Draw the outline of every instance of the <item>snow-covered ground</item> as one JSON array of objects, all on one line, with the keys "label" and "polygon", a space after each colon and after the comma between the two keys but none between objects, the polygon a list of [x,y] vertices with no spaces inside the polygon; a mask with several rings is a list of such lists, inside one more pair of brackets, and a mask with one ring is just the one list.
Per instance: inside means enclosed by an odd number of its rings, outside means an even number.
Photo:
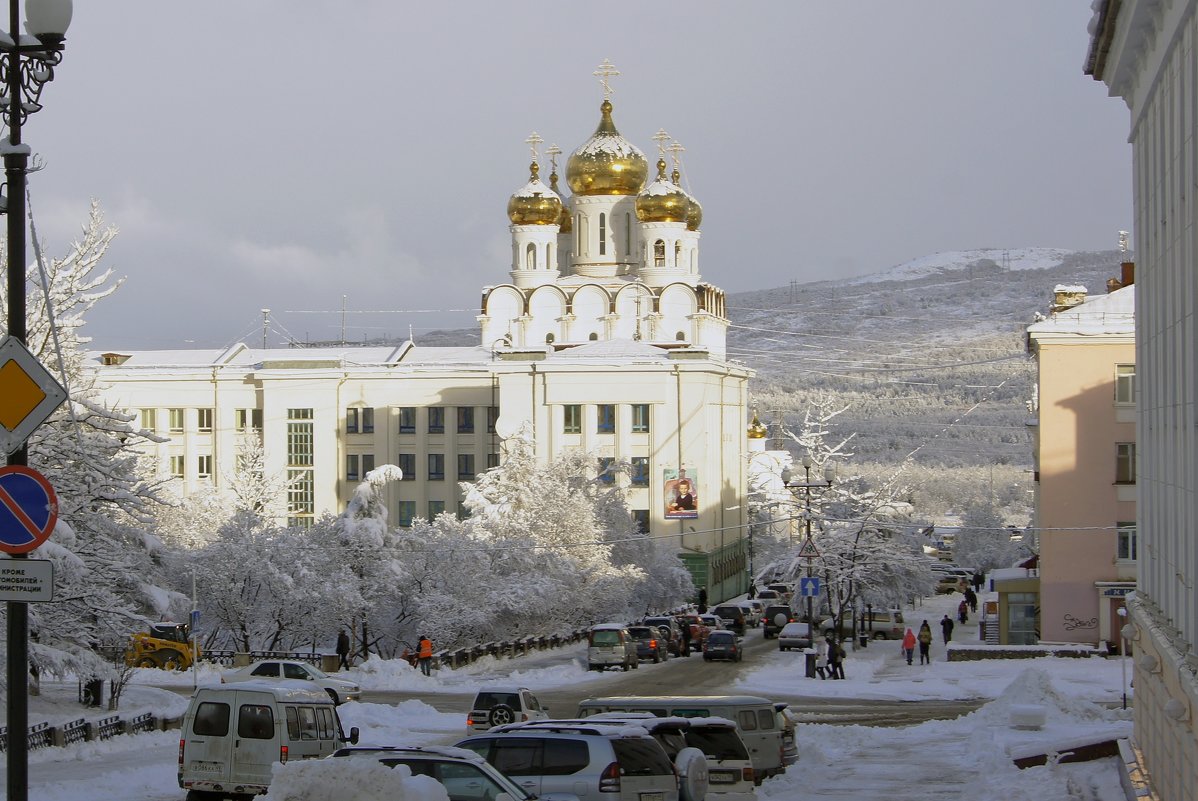
[{"label": "snow-covered ground", "polygon": [[[1130,712],[1117,708],[1123,688],[1121,660],[1056,658],[947,662],[936,622],[955,605],[960,596],[940,596],[904,613],[913,629],[926,617],[937,633],[930,666],[906,665],[896,642],[876,642],[848,654],[845,681],[804,679],[801,654],[769,650],[729,691],[800,699],[805,696],[903,700],[984,698],[994,699],[959,719],[898,728],[804,724],[798,730],[799,766],[765,783],[757,793],[762,799],[861,798],[884,792],[890,801],[960,798],[972,801],[1040,799],[1122,799],[1116,760],[1017,769],[1011,754],[1053,750],[1078,741],[1129,736]],[[30,801],[182,801],[175,776],[179,732],[168,731],[30,752]],[[536,690],[603,679],[580,665],[581,645],[511,661],[484,660],[457,671],[439,671],[427,679],[401,661],[372,661],[349,672],[368,689],[419,690],[427,695],[467,693],[492,680],[512,680]],[[439,712],[420,700],[397,704],[349,703],[339,708],[345,726],[359,726],[363,742],[392,743],[442,742],[463,730],[463,715]],[[127,689],[120,714],[125,718],[146,710],[171,717],[183,714],[185,696],[147,684],[163,682],[162,671],[148,671]],[[305,786],[304,801],[347,798],[344,766],[285,768],[304,773],[278,785],[279,798],[300,799],[284,789]],[[436,788],[398,781],[378,772],[354,776],[355,799],[437,799]],[[73,684],[48,684],[42,697],[30,699],[30,720],[60,722],[81,716]],[[1045,712],[1045,725],[1039,730],[1018,729],[1012,723],[1012,710],[1038,705]],[[973,622],[955,629],[955,643],[977,642],[977,625]],[[206,665],[197,675],[201,683],[219,680],[219,670]],[[176,674],[172,681],[190,687],[191,674]]]}]

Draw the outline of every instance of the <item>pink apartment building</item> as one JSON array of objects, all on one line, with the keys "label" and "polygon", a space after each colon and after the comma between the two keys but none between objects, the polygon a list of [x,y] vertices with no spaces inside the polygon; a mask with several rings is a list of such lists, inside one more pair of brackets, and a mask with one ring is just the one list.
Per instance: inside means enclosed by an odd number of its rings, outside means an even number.
[{"label": "pink apartment building", "polygon": [[[1028,327],[1028,347],[1037,362],[1037,400],[1033,425],[1036,480],[1035,519],[1039,545],[1039,641],[1119,646],[1123,598],[1136,588],[1136,555],[1135,289],[1131,264],[1124,264],[1122,280],[1111,281],[1108,294],[1088,298],[1083,287],[1057,286],[1052,314]],[[1004,623],[1014,619],[1011,611],[1032,587],[1005,586]],[[1007,630],[1009,643],[1030,639]]]}]

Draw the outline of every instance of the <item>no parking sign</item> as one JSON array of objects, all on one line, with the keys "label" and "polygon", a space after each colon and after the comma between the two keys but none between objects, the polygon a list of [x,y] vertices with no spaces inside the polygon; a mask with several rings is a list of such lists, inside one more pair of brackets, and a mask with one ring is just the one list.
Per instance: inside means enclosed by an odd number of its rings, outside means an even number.
[{"label": "no parking sign", "polygon": [[57,521],[58,507],[56,494],[49,482],[42,474],[25,466],[14,465],[0,468],[0,550],[12,554],[26,553],[35,549],[49,538]]}]

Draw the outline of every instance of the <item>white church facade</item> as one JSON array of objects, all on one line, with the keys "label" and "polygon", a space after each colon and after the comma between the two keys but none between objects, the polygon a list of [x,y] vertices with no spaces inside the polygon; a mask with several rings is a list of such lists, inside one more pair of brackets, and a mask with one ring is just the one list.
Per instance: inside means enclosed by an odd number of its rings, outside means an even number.
[{"label": "white church facade", "polygon": [[523,426],[531,430],[541,459],[576,450],[631,464],[631,475],[622,475],[633,514],[648,531],[674,546],[712,603],[747,589],[746,438],[749,369],[726,358],[727,319],[722,290],[701,281],[699,270],[700,205],[680,186],[679,165],[667,177],[665,135],[656,136],[660,155],[652,181],[646,156],[617,132],[606,90],[610,64],[601,69],[605,91],[597,131],[569,157],[565,174],[569,198],[559,189],[555,155],[549,185],[541,182],[535,134],[530,179],[508,202],[513,258],[504,282],[483,288],[477,345],[465,347],[373,346],[254,348],[240,343],[224,350],[96,352],[89,357],[105,402],[140,415],[142,425],[162,438],[148,458],[186,495],[209,485],[228,486],[247,437],[261,444],[266,473],[288,480],[286,523],[303,526],[321,514],[343,511],[356,485],[376,466],[394,463],[405,475],[384,490],[392,524],[406,526],[415,518],[462,512],[461,485],[502,459],[502,438]]}]

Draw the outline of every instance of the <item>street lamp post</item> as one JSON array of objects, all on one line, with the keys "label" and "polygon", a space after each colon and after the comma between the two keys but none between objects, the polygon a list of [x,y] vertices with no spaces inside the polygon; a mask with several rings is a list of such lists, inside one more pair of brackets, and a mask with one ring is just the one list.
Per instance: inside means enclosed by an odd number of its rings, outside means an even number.
[{"label": "street lamp post", "polygon": [[[792,482],[793,474],[789,467],[784,469],[781,476],[784,486],[794,494],[801,489],[804,494],[804,507],[805,531],[804,550],[810,552],[813,548],[811,528],[811,489],[827,489],[831,487],[836,477],[835,465],[828,461],[824,466],[824,481],[812,483],[810,476],[814,462],[810,454],[805,453],[801,461],[804,471],[804,482]],[[806,595],[806,618],[813,641],[816,634],[814,624],[812,595]],[[813,576],[812,568],[813,554],[806,555],[806,574],[808,578]]]},{"label": "street lamp post", "polygon": [[1124,622],[1120,629],[1120,651],[1122,702],[1122,709],[1127,710],[1127,678],[1126,674],[1127,654],[1127,610],[1125,606],[1121,606],[1116,610],[1118,615]]},{"label": "street lamp post", "polygon": [[[25,345],[27,337],[26,310],[26,176],[29,169],[30,148],[22,140],[22,126],[26,116],[41,109],[39,100],[42,87],[53,78],[53,68],[61,62],[64,37],[72,15],[72,0],[27,0],[25,34],[20,33],[20,0],[9,0],[9,32],[0,31],[0,83],[4,87],[0,102],[0,113],[8,128],[8,136],[0,142],[5,171],[6,192],[0,199],[0,210],[7,214],[7,334]],[[7,608],[8,619],[6,672],[8,696],[7,798],[11,801],[27,801],[28,757],[26,733],[28,722],[28,611],[26,602],[8,601]],[[28,465],[28,449],[23,445],[8,456],[7,465]],[[23,558],[25,554],[13,554],[12,558]]]}]

